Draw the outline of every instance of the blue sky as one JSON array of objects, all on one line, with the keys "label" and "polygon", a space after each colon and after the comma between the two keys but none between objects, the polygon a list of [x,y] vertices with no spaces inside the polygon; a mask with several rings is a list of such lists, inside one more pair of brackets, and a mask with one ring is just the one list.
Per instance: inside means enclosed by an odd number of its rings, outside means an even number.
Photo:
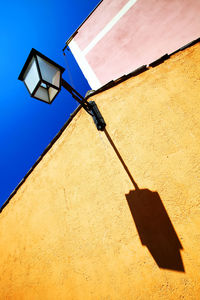
[{"label": "blue sky", "polygon": [[[29,1],[11,0],[1,2],[0,15],[0,63],[1,73],[0,78],[1,86],[0,111],[0,206],[4,203],[13,190],[25,175],[46,147],[64,124],[73,110],[77,107],[77,104],[66,90],[62,90],[53,103],[49,105],[36,100],[30,97],[22,82],[17,79],[20,72],[31,49],[34,48],[41,52],[65,68],[67,67],[62,51],[66,41],[88,15],[100,1],[98,0],[75,0],[71,1],[67,0],[41,0]],[[73,83],[76,88],[83,96],[90,88],[71,53],[67,51],[67,59],[73,79]],[[63,73],[63,78],[71,84],[67,70]]]}]

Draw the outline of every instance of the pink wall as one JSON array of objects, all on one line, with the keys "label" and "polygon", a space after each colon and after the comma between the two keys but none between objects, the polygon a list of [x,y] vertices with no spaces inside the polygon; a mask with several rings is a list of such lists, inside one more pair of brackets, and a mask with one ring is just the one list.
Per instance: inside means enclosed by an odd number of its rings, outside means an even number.
[{"label": "pink wall", "polygon": [[[97,35],[129,1],[125,0],[111,1],[113,0],[104,0],[97,8],[86,22],[82,25],[74,39],[83,55],[83,57],[86,61],[100,82],[100,86],[110,81],[130,72],[144,64],[148,64],[155,60],[166,53],[171,53],[184,45],[200,36],[200,0],[138,0],[131,7],[118,21],[94,46],[88,53],[84,53],[85,48],[90,44]],[[87,77],[87,70],[84,75]]]},{"label": "pink wall", "polygon": [[84,50],[91,41],[107,24],[118,12],[127,2],[127,0],[104,0],[82,26],[78,31],[78,33],[75,37],[74,39],[78,44],[81,50]]}]

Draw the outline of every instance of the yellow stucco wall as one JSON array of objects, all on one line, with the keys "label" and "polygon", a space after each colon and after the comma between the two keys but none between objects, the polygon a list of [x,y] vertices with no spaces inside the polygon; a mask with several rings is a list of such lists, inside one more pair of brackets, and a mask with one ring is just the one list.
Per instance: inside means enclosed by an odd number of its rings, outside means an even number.
[{"label": "yellow stucco wall", "polygon": [[89,116],[82,110],[77,114],[62,135],[44,157],[0,214],[0,299],[28,300],[43,299],[107,300],[112,299],[199,299],[200,291],[200,198],[199,194],[200,176],[200,160],[199,156],[200,144],[200,43],[174,55],[162,64],[124,82],[91,98],[96,101],[107,123],[107,132],[98,132]]}]

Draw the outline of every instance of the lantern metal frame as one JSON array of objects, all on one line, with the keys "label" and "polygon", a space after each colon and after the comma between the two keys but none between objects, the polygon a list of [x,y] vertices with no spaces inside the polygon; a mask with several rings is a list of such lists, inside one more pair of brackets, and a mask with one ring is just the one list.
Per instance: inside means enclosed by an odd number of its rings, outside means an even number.
[{"label": "lantern metal frame", "polygon": [[[18,78],[19,80],[23,81],[31,97],[35,98],[40,101],[50,104],[53,102],[59,92],[60,92],[61,88],[62,74],[65,70],[64,68],[50,59],[49,58],[38,51],[36,49],[32,48],[26,61]],[[41,57],[43,59],[52,65],[60,70],[60,77],[59,88],[51,83],[43,79],[40,68],[37,56]],[[33,91],[31,93],[27,85],[24,80],[24,76],[30,63],[33,58],[35,59],[37,70],[38,74],[40,79]],[[42,83],[47,85],[47,87],[51,87],[57,90],[57,92],[56,94],[51,101],[52,102],[48,102],[37,97],[35,95],[38,89],[41,85]]]}]

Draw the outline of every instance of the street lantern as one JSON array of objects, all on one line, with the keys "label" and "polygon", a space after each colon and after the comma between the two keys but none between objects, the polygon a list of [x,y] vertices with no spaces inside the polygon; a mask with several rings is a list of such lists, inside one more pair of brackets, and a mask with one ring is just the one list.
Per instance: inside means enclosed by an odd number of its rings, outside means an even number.
[{"label": "street lantern", "polygon": [[32,97],[47,103],[51,104],[60,91],[62,86],[69,92],[75,100],[79,102],[84,109],[91,115],[98,130],[104,131],[106,124],[95,102],[93,101],[88,102],[72,87],[62,78],[62,74],[65,69],[36,50],[32,49],[26,61],[18,78],[19,80],[23,81],[29,92]]},{"label": "street lantern", "polygon": [[33,48],[30,53],[20,74],[18,79],[23,81],[27,88],[31,96],[44,102],[51,103],[55,98],[59,92],[61,88],[61,76],[65,69],[48,58]]}]

